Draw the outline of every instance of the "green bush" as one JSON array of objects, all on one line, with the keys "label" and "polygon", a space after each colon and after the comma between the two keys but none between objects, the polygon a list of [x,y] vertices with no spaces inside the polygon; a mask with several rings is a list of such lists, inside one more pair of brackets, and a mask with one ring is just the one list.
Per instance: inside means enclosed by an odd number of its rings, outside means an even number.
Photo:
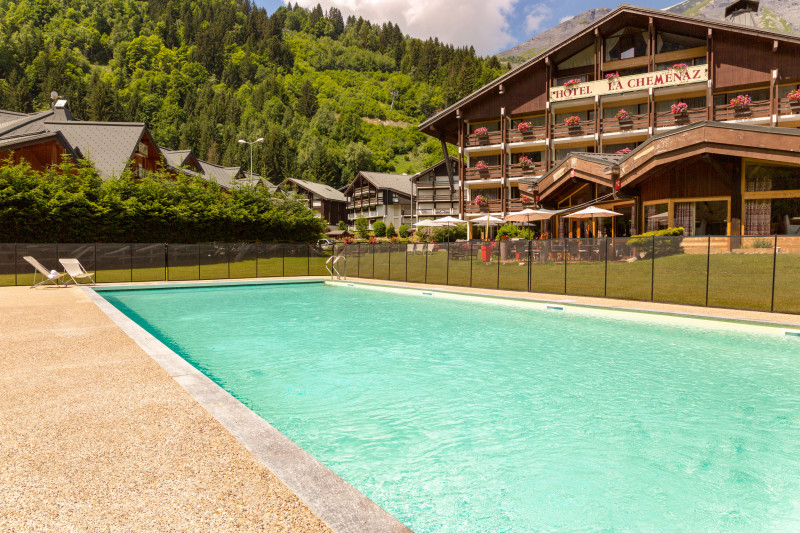
[{"label": "green bush", "polygon": [[[656,257],[660,257],[677,254],[682,252],[681,245],[681,239],[670,238],[675,237],[683,236],[685,232],[684,228],[679,227],[677,228],[670,228],[643,233],[627,239],[627,245],[638,250],[644,254],[643,259],[651,258],[654,251]],[[654,236],[655,238],[655,247],[654,244]]]},{"label": "green bush", "polygon": [[367,239],[370,235],[369,228],[369,223],[367,219],[363,217],[358,217],[355,222],[355,228],[357,232],[358,237],[363,239]]},{"label": "green bush", "polygon": [[346,222],[342,221],[340,221],[337,225],[338,230],[345,230],[347,229],[347,225]]},{"label": "green bush", "polygon": [[537,238],[536,232],[532,228],[526,227],[524,227],[520,230],[519,237],[526,240],[533,240]]},{"label": "green bush", "polygon": [[118,178],[103,180],[93,168],[84,164],[76,165],[67,160],[42,172],[34,170],[26,163],[15,165],[7,159],[0,162],[0,242],[171,242],[176,243],[256,241],[289,241],[310,242],[320,237],[325,229],[325,221],[315,216],[304,201],[295,198],[273,195],[264,188],[239,187],[224,191],[217,184],[193,177],[156,172],[137,180],[127,172]]},{"label": "green bush", "polygon": [[386,237],[386,224],[382,221],[379,220],[373,223],[373,232],[375,237]]},{"label": "green bush", "polygon": [[403,224],[399,226],[398,231],[399,237],[404,238],[408,238],[409,234],[410,226],[406,224]]},{"label": "green bush", "polygon": [[392,222],[391,224],[391,221],[386,228],[385,235],[388,238],[392,238],[397,236],[397,232],[394,227]]},{"label": "green bush", "polygon": [[459,239],[467,239],[467,227],[465,223],[452,226],[435,228],[432,232],[431,238],[433,242],[454,242]]},{"label": "green bush", "polygon": [[520,227],[516,226],[511,223],[507,223],[500,227],[497,231],[497,238],[500,239],[501,237],[514,238],[518,237],[520,233]]}]

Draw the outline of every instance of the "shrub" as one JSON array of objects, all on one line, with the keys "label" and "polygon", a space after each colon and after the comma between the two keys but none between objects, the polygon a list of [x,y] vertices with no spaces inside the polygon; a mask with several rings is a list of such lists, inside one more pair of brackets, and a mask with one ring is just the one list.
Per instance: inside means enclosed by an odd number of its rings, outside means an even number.
[{"label": "shrub", "polygon": [[459,239],[467,239],[467,227],[465,223],[452,226],[434,228],[431,238],[433,242],[453,242]]},{"label": "shrub", "polygon": [[497,238],[500,239],[503,237],[511,238],[515,238],[519,236],[520,232],[520,228],[510,223],[506,223],[497,230]]},{"label": "shrub", "polygon": [[345,230],[347,229],[347,225],[346,222],[342,221],[341,221],[337,224],[337,228],[340,230]]},{"label": "shrub", "polygon": [[386,224],[382,221],[379,220],[373,223],[373,232],[375,237],[386,237]]},{"label": "shrub", "polygon": [[409,234],[410,226],[406,224],[401,224],[398,229],[398,233],[401,238],[408,238]]},{"label": "shrub", "polygon": [[[681,226],[677,228],[670,228],[643,233],[627,239],[627,245],[644,253],[643,259],[651,258],[654,250],[656,258],[681,253],[681,239],[670,238],[673,237],[683,236],[685,232]],[[655,249],[653,246],[655,236]]]},{"label": "shrub", "polygon": [[520,230],[519,237],[526,240],[532,240],[536,239],[536,233],[534,229],[527,227],[525,227]]},{"label": "shrub", "polygon": [[393,238],[397,236],[397,232],[394,227],[393,223],[390,222],[386,228],[385,235],[385,236],[389,238]]}]

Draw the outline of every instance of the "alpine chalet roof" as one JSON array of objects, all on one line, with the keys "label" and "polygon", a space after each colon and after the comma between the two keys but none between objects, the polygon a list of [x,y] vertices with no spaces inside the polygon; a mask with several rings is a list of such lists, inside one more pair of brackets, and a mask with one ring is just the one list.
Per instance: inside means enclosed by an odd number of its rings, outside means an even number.
[{"label": "alpine chalet roof", "polygon": [[235,186],[241,182],[236,178],[241,175],[241,167],[226,167],[199,160],[200,165],[202,169],[204,179],[215,182],[225,188],[230,188]]},{"label": "alpine chalet roof", "polygon": [[[432,171],[445,164],[445,158],[427,168],[415,174],[411,177],[411,181],[416,181],[422,176]],[[452,155],[448,157],[453,164],[458,164],[458,159]],[[458,177],[456,173],[453,178],[457,181]],[[454,173],[456,172],[454,169]]]},{"label": "alpine chalet roof", "polygon": [[187,160],[192,153],[191,149],[183,150],[173,150],[158,146],[161,152],[167,165],[176,168],[187,166]]},{"label": "alpine chalet roof", "polygon": [[[359,175],[363,177],[378,189],[389,189],[407,196],[412,196],[412,190],[410,176],[403,174],[404,175],[364,171],[360,171]],[[356,180],[353,180],[345,192],[345,194],[352,189],[352,187]]]},{"label": "alpine chalet roof", "polygon": [[4,110],[0,110],[0,124],[7,122],[13,121],[26,116],[26,114],[17,112]]},{"label": "alpine chalet roof", "polygon": [[298,187],[306,190],[324,199],[335,201],[346,202],[346,197],[342,192],[326,184],[294,178],[287,178],[281,185],[284,183],[290,182],[294,184]]},{"label": "alpine chalet roof", "polygon": [[417,129],[432,136],[453,134],[455,112],[466,105],[498,89],[500,85],[518,77],[529,75],[530,69],[544,61],[546,57],[556,55],[561,51],[575,47],[576,43],[594,38],[594,30],[614,24],[615,20],[633,16],[650,17],[663,21],[670,21],[695,30],[716,29],[767,38],[775,40],[800,44],[800,37],[776,31],[744,26],[740,24],[672,13],[661,10],[622,4],[563,42],[545,50],[516,68],[499,77],[420,124]]}]

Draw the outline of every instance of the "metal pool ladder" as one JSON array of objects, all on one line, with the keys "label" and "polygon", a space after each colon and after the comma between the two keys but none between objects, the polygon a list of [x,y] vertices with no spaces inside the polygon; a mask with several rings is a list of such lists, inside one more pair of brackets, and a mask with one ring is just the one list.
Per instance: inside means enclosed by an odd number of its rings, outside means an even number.
[{"label": "metal pool ladder", "polygon": [[344,276],[346,279],[346,256],[342,255],[332,256],[327,260],[325,265],[327,270],[331,276],[331,278],[341,279],[343,276],[337,268],[337,264],[340,260],[344,260],[344,272],[345,272]]}]

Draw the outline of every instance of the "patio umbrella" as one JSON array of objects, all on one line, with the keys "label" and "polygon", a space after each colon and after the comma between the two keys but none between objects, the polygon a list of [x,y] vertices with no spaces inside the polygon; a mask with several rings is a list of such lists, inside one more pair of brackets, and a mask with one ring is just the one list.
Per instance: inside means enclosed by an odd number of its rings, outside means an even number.
[{"label": "patio umbrella", "polygon": [[484,215],[476,218],[470,219],[470,222],[483,224],[494,225],[498,225],[504,223],[503,219],[498,218],[490,215]]},{"label": "patio umbrella", "polygon": [[559,213],[561,211],[544,209],[534,210],[527,208],[521,211],[509,213],[504,220],[507,222],[529,222],[546,220]]},{"label": "patio umbrella", "polygon": [[417,228],[422,227],[438,227],[440,226],[436,221],[428,219],[426,219],[421,221],[414,224],[412,225]]},{"label": "patio umbrella", "polygon": [[621,213],[620,213],[591,206],[586,208],[564,216],[567,218],[586,219],[612,217],[615,216],[621,216]]},{"label": "patio umbrella", "polygon": [[[441,226],[448,227],[448,228],[454,226],[458,224],[464,224],[467,222],[462,219],[450,216],[436,219],[437,224]],[[449,232],[447,236],[449,241]]]}]

